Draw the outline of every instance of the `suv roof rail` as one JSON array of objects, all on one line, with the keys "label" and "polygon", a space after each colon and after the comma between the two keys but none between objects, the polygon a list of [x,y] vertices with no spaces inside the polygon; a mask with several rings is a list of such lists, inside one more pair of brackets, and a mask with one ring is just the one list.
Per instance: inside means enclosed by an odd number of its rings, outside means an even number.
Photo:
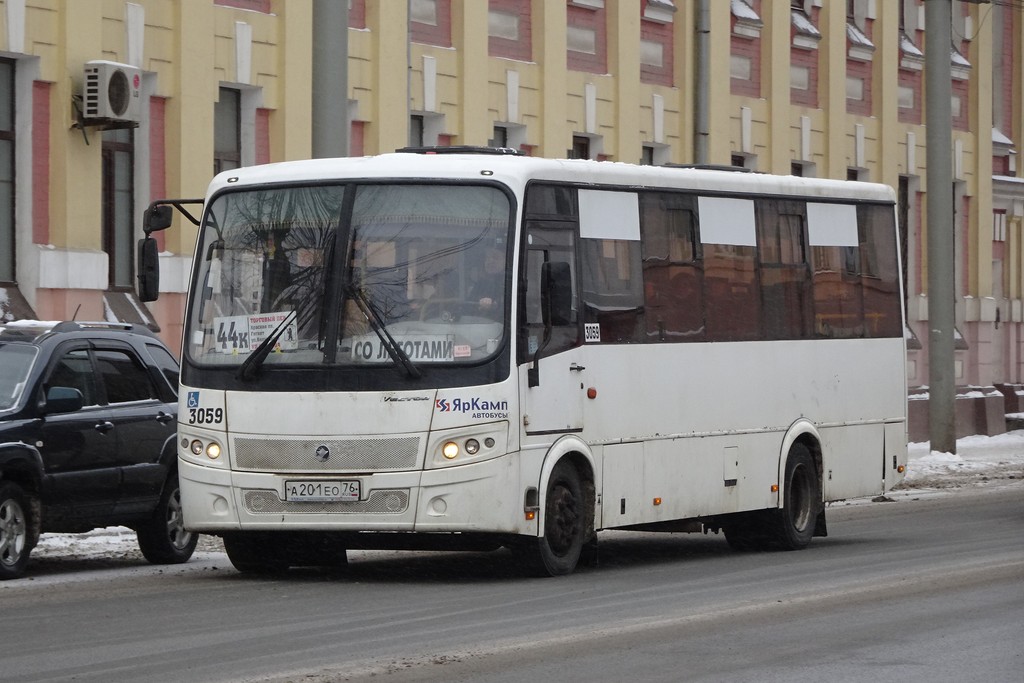
[{"label": "suv roof rail", "polygon": [[525,156],[521,151],[508,147],[470,146],[472,145],[459,145],[457,146],[409,146],[397,149],[396,153],[441,154],[471,154]]}]

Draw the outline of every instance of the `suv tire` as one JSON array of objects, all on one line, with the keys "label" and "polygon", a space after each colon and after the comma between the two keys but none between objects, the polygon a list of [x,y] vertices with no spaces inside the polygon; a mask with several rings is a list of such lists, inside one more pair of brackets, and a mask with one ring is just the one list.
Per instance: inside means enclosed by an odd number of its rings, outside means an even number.
[{"label": "suv tire", "polygon": [[20,486],[13,482],[0,482],[0,580],[15,579],[23,574],[28,563],[31,549],[28,542],[29,530],[27,515],[28,499]]},{"label": "suv tire", "polygon": [[172,473],[168,478],[159,502],[150,520],[137,528],[138,542],[143,555],[149,562],[156,564],[177,564],[187,562],[195,550],[198,540],[198,534],[185,530],[177,473]]}]

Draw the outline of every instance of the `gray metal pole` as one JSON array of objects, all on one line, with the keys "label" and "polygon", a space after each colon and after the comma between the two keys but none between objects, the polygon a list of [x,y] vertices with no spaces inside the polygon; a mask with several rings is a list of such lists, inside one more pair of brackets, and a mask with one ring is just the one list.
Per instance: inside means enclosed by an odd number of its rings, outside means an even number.
[{"label": "gray metal pole", "polygon": [[696,70],[695,81],[694,160],[696,164],[709,164],[709,79],[710,57],[710,17],[709,0],[698,0],[695,9],[696,15],[695,66]]},{"label": "gray metal pole", "polygon": [[932,451],[956,453],[955,416],[955,365],[954,360],[955,294],[952,156],[951,83],[951,0],[926,0],[925,100],[926,112],[928,303],[929,327],[929,431]]},{"label": "gray metal pole", "polygon": [[340,157],[349,155],[349,137],[350,129],[348,109],[348,0],[313,0],[312,61],[312,113],[311,117],[312,145],[311,153],[314,158]]}]

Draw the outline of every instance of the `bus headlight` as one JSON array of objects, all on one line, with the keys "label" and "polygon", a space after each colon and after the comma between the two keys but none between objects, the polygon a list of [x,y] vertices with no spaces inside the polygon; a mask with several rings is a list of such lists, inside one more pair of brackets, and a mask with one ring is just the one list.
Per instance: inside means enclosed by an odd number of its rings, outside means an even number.
[{"label": "bus headlight", "polygon": [[501,422],[447,431],[433,436],[428,450],[427,467],[444,467],[467,464],[504,455],[506,450],[508,422]]},{"label": "bus headlight", "polygon": [[218,459],[221,454],[221,448],[217,442],[210,442],[205,445],[201,439],[194,439],[188,445],[189,451],[196,456],[200,456],[205,452],[206,456],[212,460]]}]

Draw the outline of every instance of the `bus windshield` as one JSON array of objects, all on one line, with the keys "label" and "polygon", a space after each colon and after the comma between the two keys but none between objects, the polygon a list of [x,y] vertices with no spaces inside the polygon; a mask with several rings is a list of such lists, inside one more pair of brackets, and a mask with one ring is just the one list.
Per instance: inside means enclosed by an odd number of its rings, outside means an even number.
[{"label": "bus windshield", "polygon": [[343,185],[279,186],[222,193],[213,199],[204,216],[188,318],[186,353],[197,365],[244,366],[243,379],[257,369],[285,365],[361,365],[370,368],[400,365],[412,374],[427,364],[477,363],[495,354],[506,338],[511,204],[507,193],[492,185],[352,184]]}]

